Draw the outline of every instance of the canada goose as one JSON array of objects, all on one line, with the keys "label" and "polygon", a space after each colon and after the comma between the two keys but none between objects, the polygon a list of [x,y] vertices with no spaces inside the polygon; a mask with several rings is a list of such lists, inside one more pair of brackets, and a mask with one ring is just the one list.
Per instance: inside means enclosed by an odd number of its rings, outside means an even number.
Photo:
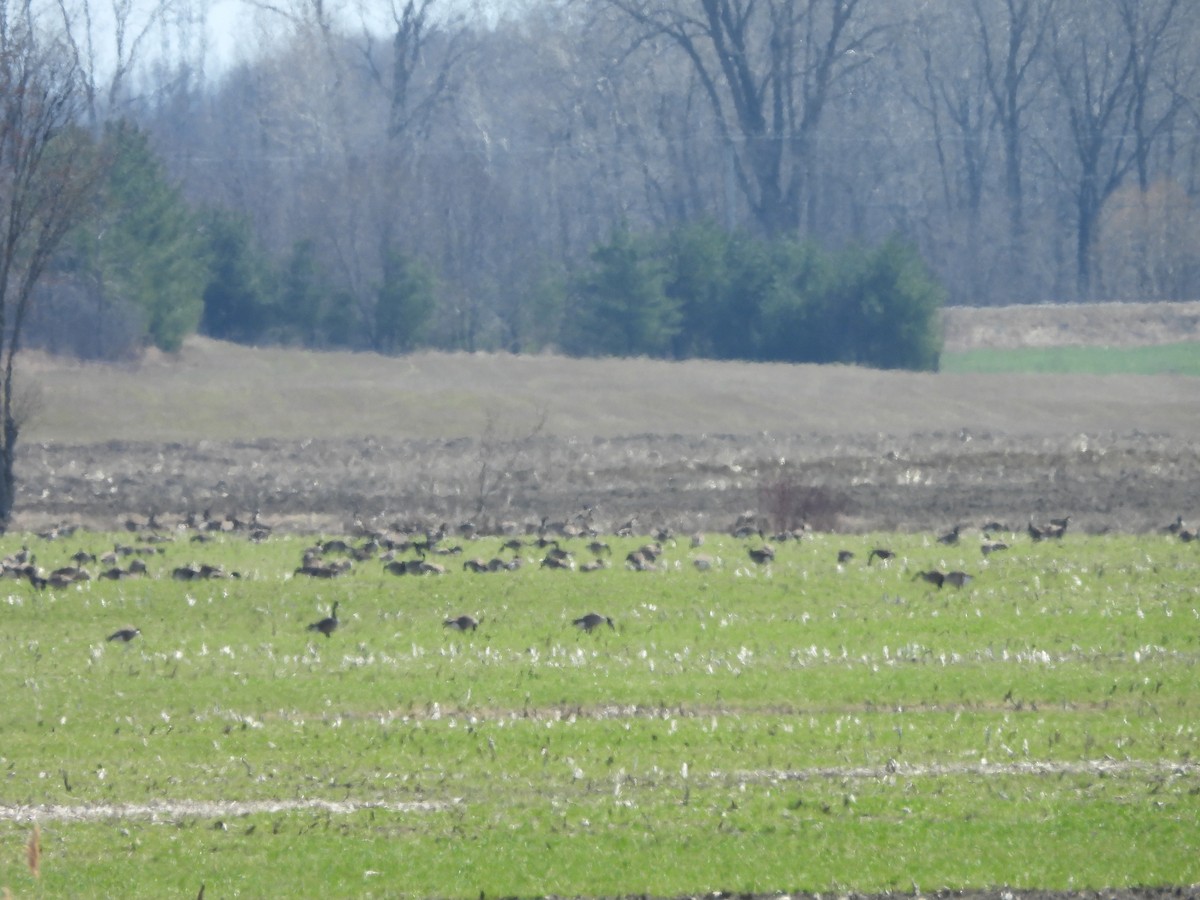
[{"label": "canada goose", "polygon": [[552,558],[561,561],[567,561],[571,559],[572,553],[568,550],[563,549],[559,546],[557,541],[552,541],[547,545],[549,548],[546,554],[546,558]]},{"label": "canada goose", "polygon": [[139,628],[135,627],[128,627],[119,629],[107,637],[107,642],[118,641],[123,643],[127,643],[131,641],[141,633]]},{"label": "canada goose", "polygon": [[563,556],[548,554],[541,562],[541,568],[560,569],[564,569],[569,570],[574,568],[574,564],[569,555]]},{"label": "canada goose", "polygon": [[473,632],[477,629],[479,623],[474,617],[466,614],[454,618],[446,619],[443,624],[444,627],[454,628],[459,631],[465,631],[469,630]]},{"label": "canada goose", "polygon": [[749,548],[748,553],[752,561],[760,565],[773,561],[775,557],[775,552],[773,547],[769,544],[765,544],[759,548]]},{"label": "canada goose", "polygon": [[664,553],[661,541],[657,541],[642,545],[637,552],[641,553],[645,559],[650,562],[654,562]]},{"label": "canada goose", "polygon": [[1051,519],[1047,524],[1039,526],[1030,521],[1027,527],[1028,532],[1033,540],[1038,541],[1045,539],[1061,539],[1065,534],[1071,516],[1057,519]]},{"label": "canada goose", "polygon": [[692,565],[699,571],[706,571],[711,569],[715,563],[711,556],[704,554],[700,554],[692,557]]},{"label": "canada goose", "polygon": [[981,551],[985,556],[992,553],[1008,549],[1008,545],[1006,543],[999,541],[987,541],[981,545]]},{"label": "canada goose", "polygon": [[579,572],[593,572],[602,570],[609,567],[609,562],[598,557],[580,566]]},{"label": "canada goose", "polygon": [[957,544],[962,526],[960,524],[956,524],[951,531],[941,535],[936,539],[939,543],[947,545]]},{"label": "canada goose", "polygon": [[600,556],[602,554],[607,554],[611,555],[611,547],[606,542],[595,540],[588,544],[587,549],[596,556]]},{"label": "canada goose", "polygon": [[306,564],[296,568],[294,572],[295,575],[305,575],[314,578],[322,578],[327,579],[335,577],[343,572],[344,569],[331,565]]},{"label": "canada goose", "polygon": [[323,634],[328,638],[338,629],[340,623],[337,617],[337,611],[341,601],[335,601],[332,607],[330,616],[308,625],[306,630],[319,632]]},{"label": "canada goose", "polygon": [[646,553],[642,550],[630,551],[626,558],[626,568],[635,571],[657,571],[657,567],[655,561],[655,557]]},{"label": "canada goose", "polygon": [[468,559],[464,562],[462,567],[464,571],[469,571],[477,573],[482,573],[490,571],[487,561],[478,557]]},{"label": "canada goose", "polygon": [[615,631],[615,626],[611,618],[595,613],[589,613],[574,620],[572,624],[587,633],[590,633],[601,625],[606,624]]},{"label": "canada goose", "polygon": [[919,571],[913,576],[913,580],[920,578],[940,589],[942,588],[947,576],[936,569],[931,571]]},{"label": "canada goose", "polygon": [[944,578],[945,582],[961,589],[973,579],[970,574],[960,571],[952,571],[945,574]]},{"label": "canada goose", "polygon": [[843,549],[838,551],[837,558],[838,564],[845,564],[855,557],[854,551]]},{"label": "canada goose", "polygon": [[886,562],[895,558],[895,554],[892,550],[884,548],[875,548],[870,553],[868,557],[868,565],[870,565],[875,558],[879,558],[881,561]]},{"label": "canada goose", "polygon": [[1175,521],[1161,528],[1160,530],[1166,533],[1177,534],[1184,530],[1185,530],[1184,522],[1182,515],[1178,515]]},{"label": "canada goose", "polygon": [[85,569],[78,566],[67,566],[54,570],[50,576],[68,583],[79,581],[87,581],[91,579],[90,573]]}]

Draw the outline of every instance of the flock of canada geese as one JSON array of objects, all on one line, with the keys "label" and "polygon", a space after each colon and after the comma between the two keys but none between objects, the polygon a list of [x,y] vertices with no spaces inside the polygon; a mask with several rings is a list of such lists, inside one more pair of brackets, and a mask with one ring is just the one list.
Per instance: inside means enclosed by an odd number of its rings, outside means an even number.
[{"label": "flock of canada geese", "polygon": [[[342,539],[327,540],[306,549],[293,576],[333,578],[352,570],[356,562],[381,561],[384,573],[395,575],[442,575],[448,572],[446,561],[464,554],[461,545],[446,542],[451,529],[445,525],[416,537],[367,532],[361,544]],[[531,562],[522,554],[534,547],[540,555],[540,568],[592,571],[611,567],[612,550],[596,530],[573,523],[551,523],[544,518],[538,528],[529,530],[525,538],[513,536],[500,546],[504,554],[487,559],[472,557],[461,563],[463,571],[478,573],[511,571]],[[98,562],[105,567],[97,577],[111,579],[139,577],[148,573],[144,557],[163,552],[162,544],[173,539],[160,536],[154,519],[126,522],[127,530],[148,532],[140,546],[118,546],[100,558],[81,550],[72,557],[72,564],[45,574],[27,547],[0,561],[0,578],[27,579],[35,588],[62,587],[92,578],[85,565]],[[775,558],[774,544],[804,537],[804,529],[776,533],[768,537],[750,515],[740,517],[730,530],[732,537],[754,542],[746,546],[746,558],[757,566],[769,565]],[[665,568],[664,545],[679,543],[669,529],[655,529],[652,540],[625,554],[624,567],[634,571],[658,571]],[[212,519],[205,516],[191,540],[202,543],[214,532],[246,532],[252,541],[269,538],[271,529],[256,516],[244,524],[233,518]],[[948,586],[963,589],[974,577],[965,571],[918,570],[912,577],[940,590]],[[183,581],[241,577],[219,565],[194,564],[173,569],[170,577]],[[1037,523],[1030,519],[1025,531],[1033,542],[1063,538],[1070,524],[1070,516]],[[1015,534],[1014,530],[994,521],[980,526],[982,555],[1008,550],[1009,544],[991,537],[995,534]],[[616,626],[610,617],[591,611],[571,623],[585,633]],[[308,631],[330,637],[340,628],[337,601],[328,615],[306,626]],[[1158,530],[1186,542],[1195,541],[1198,535],[1180,517]],[[460,632],[475,631],[480,622],[466,614],[444,620],[443,626]],[[867,555],[866,565],[887,564],[897,556],[887,547],[873,547]],[[138,627],[123,627],[109,634],[106,640],[128,644],[142,633]],[[689,558],[696,570],[708,570],[721,564],[721,558],[695,552]],[[577,566],[573,551],[562,544],[573,539],[589,541],[583,545],[593,558]],[[935,539],[942,545],[957,545],[963,537],[963,525],[957,525]],[[854,552],[843,548],[837,552],[837,566],[844,567],[856,557]],[[47,541],[69,536],[74,529],[64,528],[40,534]],[[614,530],[618,537],[635,535],[636,519]],[[694,534],[689,538],[693,552],[704,544],[703,534]],[[458,529],[465,537],[477,536],[470,525]],[[132,557],[123,569],[119,562]]]}]

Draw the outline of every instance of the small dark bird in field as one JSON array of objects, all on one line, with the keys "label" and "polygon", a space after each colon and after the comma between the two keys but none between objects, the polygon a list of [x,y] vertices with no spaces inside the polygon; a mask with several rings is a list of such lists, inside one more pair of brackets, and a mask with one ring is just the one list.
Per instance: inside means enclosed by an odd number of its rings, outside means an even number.
[{"label": "small dark bird in field", "polygon": [[950,545],[956,544],[959,539],[962,526],[958,523],[948,532],[937,537],[938,542],[943,544]]},{"label": "small dark bird in field", "polygon": [[761,565],[768,563],[774,560],[775,556],[774,548],[769,544],[765,544],[759,548],[748,548],[748,555],[754,563]]},{"label": "small dark bird in field", "polygon": [[875,558],[879,558],[880,560],[885,562],[895,558],[895,554],[892,550],[883,548],[875,548],[870,553],[868,557],[868,566],[872,563]]},{"label": "small dark bird in field", "polygon": [[838,551],[837,560],[839,564],[844,564],[853,559],[855,555],[853,551],[843,549]]},{"label": "small dark bird in field", "polygon": [[920,578],[940,589],[943,585],[946,579],[946,575],[938,570],[920,571],[914,575],[913,580]]},{"label": "small dark bird in field", "polygon": [[474,617],[465,614],[454,618],[446,619],[443,624],[446,627],[455,629],[459,631],[475,631],[479,623]]},{"label": "small dark bird in field", "polygon": [[607,624],[611,629],[615,630],[615,626],[611,618],[595,613],[590,613],[574,620],[572,624],[585,632],[590,633],[594,630],[602,625]]},{"label": "small dark bird in field", "polygon": [[328,638],[338,629],[340,623],[337,617],[337,611],[341,601],[335,601],[332,607],[330,616],[322,619],[307,626],[307,630],[319,632],[323,634]]},{"label": "small dark bird in field", "polygon": [[108,642],[117,641],[124,643],[128,643],[141,634],[140,629],[135,627],[126,627],[118,630],[107,637]]},{"label": "small dark bird in field", "polygon": [[963,587],[973,579],[970,574],[960,571],[953,571],[945,574],[944,578],[945,582],[961,589]]}]

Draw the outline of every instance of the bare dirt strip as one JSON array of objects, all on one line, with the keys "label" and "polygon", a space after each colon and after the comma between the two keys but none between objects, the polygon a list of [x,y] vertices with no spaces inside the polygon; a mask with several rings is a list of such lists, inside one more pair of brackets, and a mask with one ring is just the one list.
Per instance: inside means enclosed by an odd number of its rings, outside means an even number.
[{"label": "bare dirt strip", "polygon": [[[1121,760],[1106,758],[1092,760],[991,762],[987,760],[954,764],[913,765],[892,760],[881,766],[814,767],[801,769],[714,771],[693,773],[690,778],[749,783],[824,780],[880,780],[926,778],[1055,777],[1066,775],[1118,776],[1129,775],[1192,779],[1200,775],[1200,765],[1174,761]],[[332,800],[310,799],[235,801],[166,800],[148,803],[114,804],[104,803],[17,805],[0,805],[0,820],[23,823],[44,822],[85,822],[105,820],[148,820],[152,822],[171,822],[189,818],[222,819],[258,814],[305,812],[347,815],[368,809],[404,813],[440,812],[463,803],[460,797],[445,801]]]},{"label": "bare dirt strip", "polygon": [[0,805],[0,820],[24,823],[43,822],[87,822],[107,820],[148,820],[152,822],[173,822],[183,819],[198,818],[219,820],[249,815],[303,812],[314,812],[335,815],[347,815],[366,810],[378,810],[402,813],[421,813],[443,811],[457,805],[460,801],[419,801],[353,800],[294,799],[290,800],[222,801],[181,800],[123,804],[98,803],[68,804]]}]

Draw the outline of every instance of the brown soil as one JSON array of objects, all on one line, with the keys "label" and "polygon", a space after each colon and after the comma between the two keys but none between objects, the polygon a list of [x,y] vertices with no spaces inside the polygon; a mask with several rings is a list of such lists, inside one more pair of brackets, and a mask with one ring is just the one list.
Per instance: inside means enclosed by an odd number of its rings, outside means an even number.
[{"label": "brown soil", "polygon": [[[195,338],[179,357],[160,357],[121,367],[73,364],[29,354],[22,369],[40,389],[40,413],[25,430],[18,448],[15,528],[34,530],[63,521],[110,529],[132,515],[252,514],[287,528],[340,532],[359,522],[381,525],[475,521],[483,527],[565,518],[591,507],[601,528],[636,518],[641,528],[726,529],[744,512],[766,513],[773,528],[797,517],[843,531],[940,529],[997,521],[1015,530],[1030,521],[1069,515],[1078,530],[1142,532],[1200,513],[1200,394],[1196,379],[1178,376],[937,375],[829,367],[424,353],[402,358],[248,349]],[[1111,343],[1196,336],[1199,303],[947,310],[949,341],[993,346],[1065,338]]]}]

